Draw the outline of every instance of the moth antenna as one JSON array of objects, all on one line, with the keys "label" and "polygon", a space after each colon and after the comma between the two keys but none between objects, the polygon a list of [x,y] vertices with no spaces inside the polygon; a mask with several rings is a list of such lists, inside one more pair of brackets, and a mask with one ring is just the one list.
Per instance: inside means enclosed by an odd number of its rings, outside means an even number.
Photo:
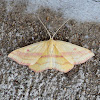
[{"label": "moth antenna", "polygon": [[57,29],[57,30],[52,37],[53,38],[62,27],[67,23],[70,19],[66,21]]},{"label": "moth antenna", "polygon": [[50,33],[46,27],[43,23],[41,19],[40,20],[39,16],[37,16],[39,20],[46,30],[47,32],[50,37],[51,40],[51,36]]}]

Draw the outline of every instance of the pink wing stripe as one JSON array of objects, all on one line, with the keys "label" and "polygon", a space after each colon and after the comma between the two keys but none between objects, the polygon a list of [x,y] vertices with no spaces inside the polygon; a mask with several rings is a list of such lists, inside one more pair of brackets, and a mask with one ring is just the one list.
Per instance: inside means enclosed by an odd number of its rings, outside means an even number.
[{"label": "pink wing stripe", "polygon": [[58,57],[62,57],[64,56],[54,55],[43,55],[45,56],[41,56],[41,58],[50,57],[56,57],[54,58]]},{"label": "pink wing stripe", "polygon": [[35,64],[41,65],[49,63],[50,62],[46,62],[41,64],[37,62]]},{"label": "pink wing stripe", "polygon": [[21,52],[17,51],[19,52],[14,53],[16,52],[12,52],[12,54],[19,56],[40,56],[44,53],[25,53]]},{"label": "pink wing stripe", "polygon": [[69,62],[66,62],[62,64],[57,62],[55,63],[62,65],[69,64]]},{"label": "pink wing stripe", "polygon": [[72,55],[70,54],[74,55],[72,54],[78,54],[85,55],[89,53],[90,53],[90,51],[86,52],[87,51],[78,51],[76,52],[63,52],[60,54],[65,55]]},{"label": "pink wing stripe", "polygon": [[[23,53],[19,52],[21,53],[17,52],[17,53],[12,52],[12,54],[20,57],[21,56],[36,56],[34,57],[39,56],[40,56],[42,57],[40,58],[52,57],[62,57],[64,56],[54,55],[47,55],[41,56],[43,54],[41,53],[29,53],[31,54],[25,53]],[[31,60],[31,59],[30,58],[30,60]]]},{"label": "pink wing stripe", "polygon": [[[41,64],[37,62],[35,64],[41,65],[46,64],[51,62],[46,62]],[[63,63],[63,64],[56,62],[54,62],[61,65],[70,64],[67,62]]]}]

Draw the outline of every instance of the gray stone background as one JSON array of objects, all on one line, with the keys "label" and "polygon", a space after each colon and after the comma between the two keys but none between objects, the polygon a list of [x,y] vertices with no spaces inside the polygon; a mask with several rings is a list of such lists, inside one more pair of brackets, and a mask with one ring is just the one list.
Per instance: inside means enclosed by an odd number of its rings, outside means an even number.
[{"label": "gray stone background", "polygon": [[[30,5],[28,1],[29,0],[23,1],[25,0],[17,0],[17,2],[13,0],[0,0],[0,100],[100,100],[100,67],[100,22],[98,21],[95,22],[96,18],[94,21],[86,21],[82,22],[77,20],[78,19],[71,18],[70,19],[59,31],[57,35],[56,35],[54,39],[57,40],[61,40],[75,44],[89,49],[93,52],[94,52],[95,56],[83,64],[75,66],[70,72],[66,73],[61,72],[51,69],[53,70],[46,70],[40,73],[36,73],[31,70],[26,66],[20,65],[8,58],[7,55],[12,51],[18,48],[37,42],[50,39],[46,31],[37,18],[36,13],[40,16],[41,19],[48,29],[53,35],[53,32],[57,30],[60,25],[68,19],[69,19],[69,17],[63,17],[64,13],[59,10],[55,10],[48,7],[39,6],[35,13],[33,12],[28,13],[27,6],[29,6]],[[63,2],[62,0],[60,1]]]}]

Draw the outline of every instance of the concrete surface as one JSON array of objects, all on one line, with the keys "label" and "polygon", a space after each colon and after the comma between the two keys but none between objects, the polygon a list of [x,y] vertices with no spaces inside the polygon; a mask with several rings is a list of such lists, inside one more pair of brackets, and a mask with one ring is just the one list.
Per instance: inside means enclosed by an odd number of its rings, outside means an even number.
[{"label": "concrete surface", "polygon": [[[80,46],[85,47],[89,49],[96,54],[95,55],[94,57],[83,64],[75,66],[71,71],[67,73],[63,73],[55,70],[47,70],[40,73],[36,73],[31,70],[26,66],[23,66],[18,64],[7,57],[8,54],[12,51],[18,48],[43,40],[47,40],[50,38],[49,37],[46,31],[39,21],[34,13],[27,13],[26,9],[27,9],[28,2],[23,0],[23,2],[17,1],[19,2],[13,1],[8,4],[12,7],[11,8],[8,12],[8,5],[7,0],[6,1],[2,0],[0,0],[0,100],[100,100],[100,79],[100,45],[100,23],[98,22],[92,22],[88,21],[80,22],[70,18],[70,19],[57,34],[54,39],[61,40],[68,42],[70,42]],[[66,19],[69,19],[69,17],[63,18],[63,13],[59,11],[56,11],[47,7],[41,7],[36,11],[39,15],[41,19],[48,29],[53,33]]]},{"label": "concrete surface", "polygon": [[64,17],[66,18],[67,17],[78,20],[79,21],[84,21],[82,22],[87,21],[94,21],[98,22],[99,21],[100,23],[100,16],[99,18],[100,14],[100,0],[29,0],[29,3],[27,7],[27,11],[29,12],[33,12],[37,10],[39,6],[49,7],[50,8],[59,12],[62,12]]}]

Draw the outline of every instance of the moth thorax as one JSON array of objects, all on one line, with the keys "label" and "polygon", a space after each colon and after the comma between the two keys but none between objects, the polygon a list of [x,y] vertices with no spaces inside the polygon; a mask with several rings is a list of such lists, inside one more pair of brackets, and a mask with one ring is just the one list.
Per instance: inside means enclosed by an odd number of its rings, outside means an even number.
[{"label": "moth thorax", "polygon": [[50,40],[49,49],[50,54],[53,54],[54,49],[54,45],[52,40],[51,42]]}]

